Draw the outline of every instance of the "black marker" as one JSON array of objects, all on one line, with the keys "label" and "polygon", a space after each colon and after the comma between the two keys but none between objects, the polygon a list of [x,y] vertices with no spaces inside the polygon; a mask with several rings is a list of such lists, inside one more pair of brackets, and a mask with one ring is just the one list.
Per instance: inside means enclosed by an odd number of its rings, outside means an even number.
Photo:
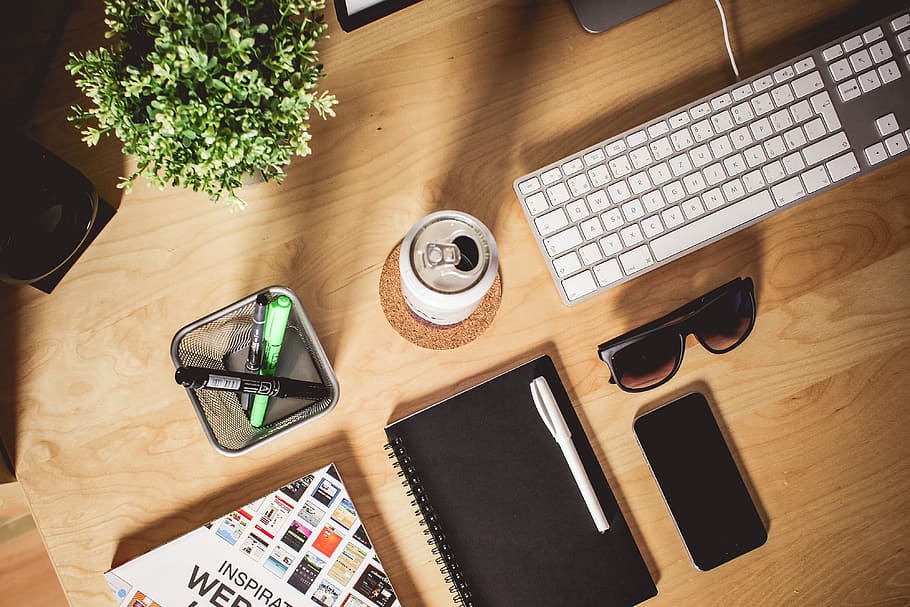
[{"label": "black marker", "polygon": [[254,373],[258,372],[261,366],[263,355],[263,337],[267,306],[269,302],[267,295],[262,293],[257,296],[252,319],[252,330],[251,339],[246,367],[247,371]]},{"label": "black marker", "polygon": [[244,394],[258,394],[283,398],[323,399],[329,395],[328,388],[323,384],[309,381],[273,376],[268,376],[224,370],[217,370],[191,366],[177,368],[175,375],[175,381],[187,388],[205,388],[225,391],[240,392]]}]

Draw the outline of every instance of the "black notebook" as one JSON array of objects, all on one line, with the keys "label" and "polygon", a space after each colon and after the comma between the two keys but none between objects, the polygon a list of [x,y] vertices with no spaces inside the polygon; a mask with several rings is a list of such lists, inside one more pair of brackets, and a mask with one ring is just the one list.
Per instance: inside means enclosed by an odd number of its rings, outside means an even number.
[{"label": "black notebook", "polygon": [[[550,358],[543,356],[385,427],[389,447],[438,552],[457,602],[467,607],[538,606],[571,605],[575,607],[631,606],[657,594],[657,590]],[[611,527],[599,534],[559,446],[539,416],[530,391],[530,381],[539,376],[545,377],[564,417],[581,460]]]}]

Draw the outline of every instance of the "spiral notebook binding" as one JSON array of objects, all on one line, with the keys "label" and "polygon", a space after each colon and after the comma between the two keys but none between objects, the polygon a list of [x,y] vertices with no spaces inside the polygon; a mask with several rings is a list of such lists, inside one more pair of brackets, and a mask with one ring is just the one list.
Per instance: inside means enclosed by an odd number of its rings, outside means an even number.
[{"label": "spiral notebook binding", "polygon": [[411,506],[415,508],[414,513],[423,529],[423,533],[427,538],[427,543],[431,548],[432,554],[436,556],[435,563],[440,566],[440,571],[456,605],[463,607],[473,607],[472,596],[456,559],[445,539],[445,536],[429,501],[400,439],[395,439],[383,446],[388,452],[388,456],[402,481],[402,485],[407,489],[406,493],[411,498]]}]

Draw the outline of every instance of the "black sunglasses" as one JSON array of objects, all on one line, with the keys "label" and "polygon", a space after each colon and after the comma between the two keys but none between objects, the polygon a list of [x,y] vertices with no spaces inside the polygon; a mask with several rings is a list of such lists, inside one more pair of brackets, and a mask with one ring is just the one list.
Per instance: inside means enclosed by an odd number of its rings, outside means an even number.
[{"label": "black sunglasses", "polygon": [[641,392],[661,385],[673,377],[681,365],[687,336],[692,333],[708,351],[717,354],[728,352],[742,343],[751,332],[756,318],[756,305],[752,278],[737,278],[658,319],[598,346],[599,357],[609,366],[612,376],[610,381],[628,392]]}]

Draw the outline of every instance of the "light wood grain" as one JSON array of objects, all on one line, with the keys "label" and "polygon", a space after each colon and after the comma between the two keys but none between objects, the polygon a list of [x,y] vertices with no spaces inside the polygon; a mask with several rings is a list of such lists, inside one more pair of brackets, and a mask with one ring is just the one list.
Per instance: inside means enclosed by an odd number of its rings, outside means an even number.
[{"label": "light wood grain", "polygon": [[[121,201],[113,184],[129,164],[112,143],[87,151],[64,117],[78,94],[62,68],[65,51],[103,44],[100,10],[88,5],[73,12],[42,96],[24,130],[88,175],[120,211],[50,297],[25,287],[0,291],[0,365],[11,389],[0,391],[5,441],[68,599],[74,607],[111,604],[102,573],[114,564],[148,550],[328,461],[337,462],[404,606],[433,607],[448,604],[449,595],[383,448],[383,425],[544,352],[552,355],[659,588],[656,605],[907,605],[910,601],[910,437],[907,393],[910,389],[910,166],[905,158],[574,308],[562,306],[510,186],[513,178],[732,82],[715,7],[706,0],[681,0],[600,36],[585,34],[565,1],[426,0],[373,26],[345,35],[328,10],[332,37],[325,46],[326,86],[340,97],[337,118],[313,124],[313,157],[295,160],[284,183],[246,187],[249,210],[232,214],[189,192],[138,187]],[[339,377],[342,398],[332,415],[239,458],[223,458],[210,447],[182,390],[175,385],[167,348],[177,328],[269,284],[286,284],[299,295]],[[708,574],[693,569],[631,433],[634,415],[693,388],[705,391],[716,406],[770,530],[766,546]],[[501,255],[503,298],[496,320],[478,340],[453,352],[427,352],[407,343],[388,325],[379,306],[378,285],[382,262],[412,224],[428,212],[445,207],[471,212],[493,229]],[[691,343],[678,376],[662,388],[638,396],[619,392],[595,353],[596,344],[666,312],[737,275],[755,278],[759,321],[748,341],[732,353],[715,357]],[[726,0],[735,46],[744,73],[754,73],[898,8],[899,2]]]}]

